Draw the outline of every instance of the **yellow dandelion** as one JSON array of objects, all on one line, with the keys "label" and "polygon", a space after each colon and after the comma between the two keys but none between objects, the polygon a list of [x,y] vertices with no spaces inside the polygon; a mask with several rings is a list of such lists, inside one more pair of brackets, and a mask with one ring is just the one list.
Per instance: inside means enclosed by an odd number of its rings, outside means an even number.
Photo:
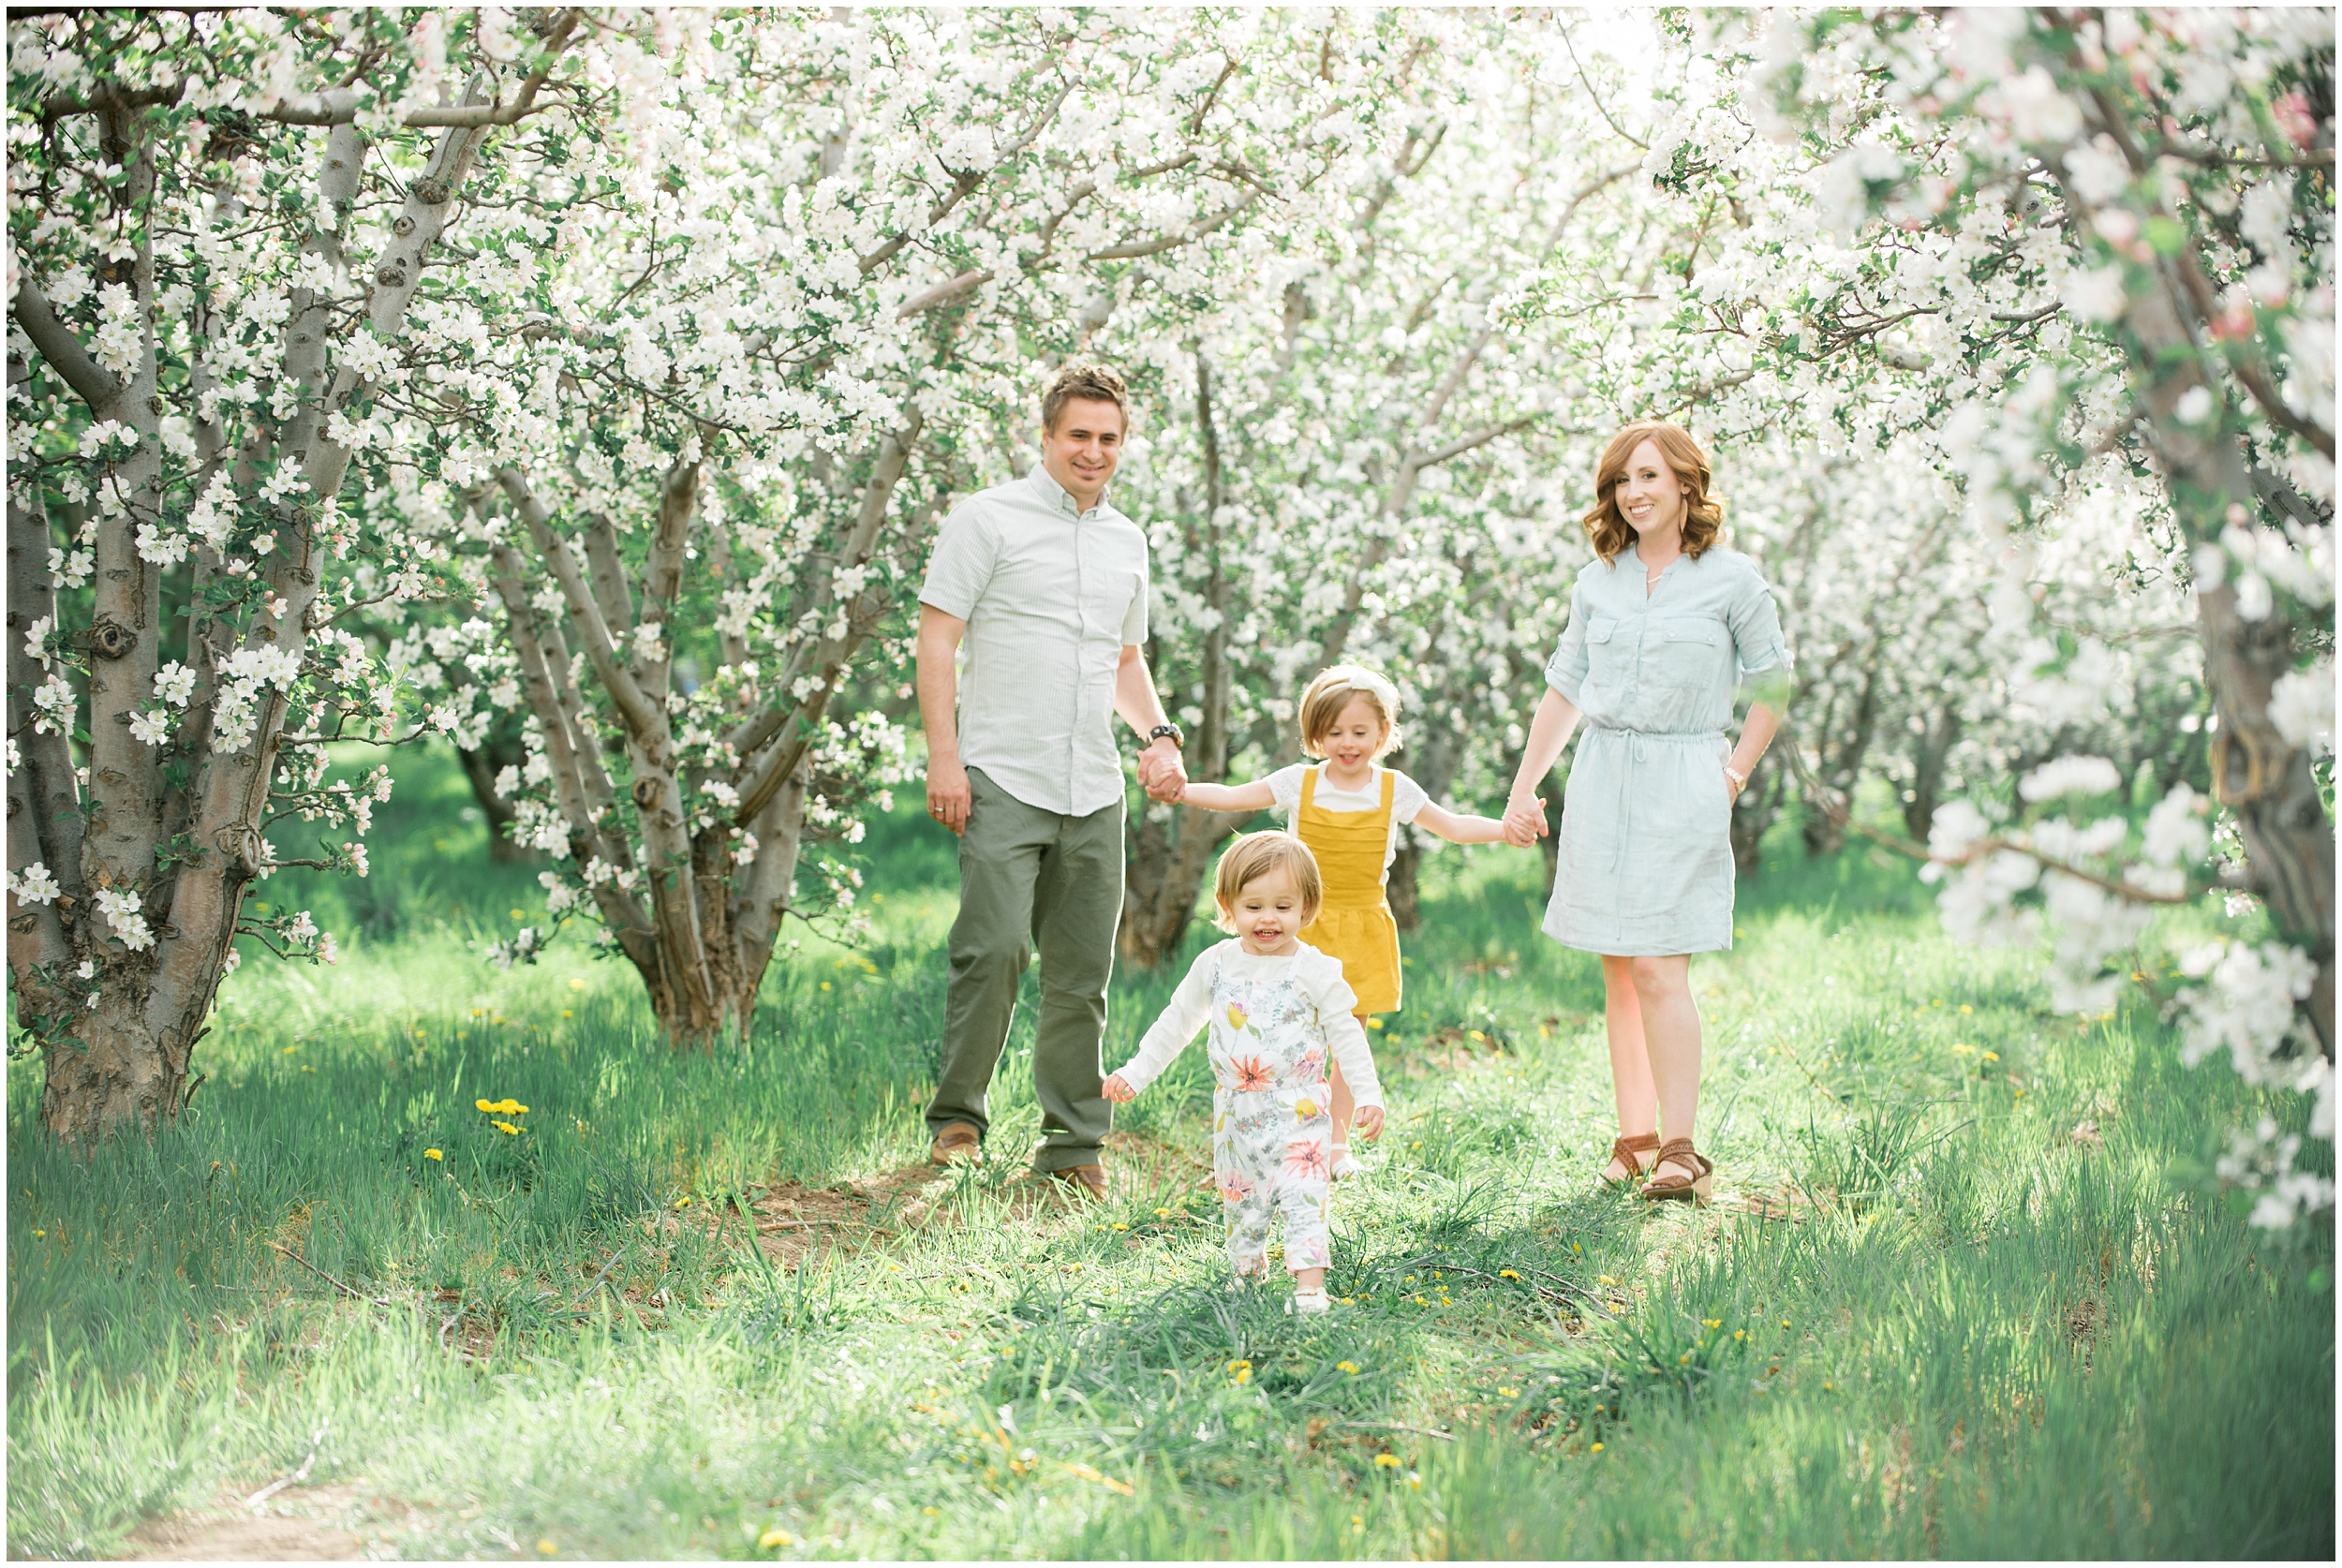
[{"label": "yellow dandelion", "polygon": [[1367,1028],[1378,1030],[1385,1028],[1384,1021],[1379,1018],[1370,1018],[1367,1022]]},{"label": "yellow dandelion", "polygon": [[1498,1390],[1499,1397],[1509,1399],[1517,1398],[1519,1393],[1517,1388],[1500,1386]]},{"label": "yellow dandelion", "polygon": [[776,1525],[766,1529],[758,1539],[759,1548],[768,1548],[794,1545],[794,1538],[786,1531]]},{"label": "yellow dandelion", "polygon": [[1500,1270],[1500,1278],[1515,1280],[1520,1280],[1521,1276],[1516,1271],[1509,1269]]},{"label": "yellow dandelion", "polygon": [[1981,1060],[1988,1062],[1996,1062],[2001,1059],[1997,1052],[1987,1050],[1981,1053]]},{"label": "yellow dandelion", "polygon": [[536,1549],[541,1553],[548,1556],[557,1554],[559,1548],[555,1541],[550,1538],[540,1538],[536,1544]]},{"label": "yellow dandelion", "polygon": [[477,1110],[484,1114],[493,1113],[497,1110],[496,1104],[482,1098],[475,1100],[475,1106]]},{"label": "yellow dandelion", "polygon": [[431,1147],[423,1151],[425,1158],[435,1161],[443,1161],[443,1153],[438,1147]]},{"label": "yellow dandelion", "polygon": [[497,1118],[490,1124],[508,1135],[517,1135],[519,1129],[513,1124]]},{"label": "yellow dandelion", "polygon": [[1376,1456],[1374,1462],[1377,1468],[1389,1469],[1395,1469],[1400,1468],[1401,1462],[1396,1456],[1386,1453]]},{"label": "yellow dandelion", "polygon": [[826,992],[832,990],[832,984],[828,981],[823,981],[820,983],[820,990]]},{"label": "yellow dandelion", "polygon": [[1337,1363],[1337,1368],[1344,1373],[1355,1376],[1360,1372],[1359,1365],[1347,1360]]},{"label": "yellow dandelion", "polygon": [[1721,1327],[1721,1321],[1713,1319],[1705,1319],[1701,1321],[1703,1327],[1712,1329]]},{"label": "yellow dandelion", "polygon": [[569,983],[569,988],[573,991],[582,992],[586,988],[586,983],[581,978],[572,978]]},{"label": "yellow dandelion", "polygon": [[1485,1043],[1487,1039],[1485,1032],[1475,1029],[1466,1031],[1468,1038],[1476,1043]]},{"label": "yellow dandelion", "polygon": [[1596,1454],[1603,1452],[1605,1445],[1598,1441],[1591,1445],[1591,1452]]}]

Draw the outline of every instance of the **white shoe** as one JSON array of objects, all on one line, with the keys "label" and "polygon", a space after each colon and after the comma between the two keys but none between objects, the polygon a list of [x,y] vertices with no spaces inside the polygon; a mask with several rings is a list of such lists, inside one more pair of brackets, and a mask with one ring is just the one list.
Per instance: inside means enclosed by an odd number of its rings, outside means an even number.
[{"label": "white shoe", "polygon": [[1329,1168],[1330,1178],[1337,1181],[1352,1178],[1366,1174],[1366,1167],[1353,1157],[1347,1145],[1338,1144],[1332,1146],[1332,1159]]},{"label": "white shoe", "polygon": [[1286,1307],[1288,1313],[1298,1315],[1317,1314],[1328,1312],[1332,1304],[1328,1294],[1323,1290],[1313,1291],[1297,1291]]}]

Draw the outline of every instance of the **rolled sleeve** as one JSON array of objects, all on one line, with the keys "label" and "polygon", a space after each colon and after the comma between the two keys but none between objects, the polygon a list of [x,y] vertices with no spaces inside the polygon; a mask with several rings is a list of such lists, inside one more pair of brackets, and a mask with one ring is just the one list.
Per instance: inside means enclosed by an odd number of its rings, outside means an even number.
[{"label": "rolled sleeve", "polygon": [[1584,613],[1582,586],[1573,585],[1568,620],[1544,673],[1547,686],[1576,706],[1582,707],[1581,690],[1591,666],[1586,643],[1587,616]]},{"label": "rolled sleeve", "polygon": [[1734,640],[1741,679],[1787,665],[1789,658],[1781,629],[1777,604],[1764,581],[1752,572],[1726,613],[1727,625]]},{"label": "rolled sleeve", "polygon": [[969,620],[989,583],[998,558],[997,544],[978,508],[970,502],[954,509],[940,529],[919,597],[920,602],[961,620]]}]

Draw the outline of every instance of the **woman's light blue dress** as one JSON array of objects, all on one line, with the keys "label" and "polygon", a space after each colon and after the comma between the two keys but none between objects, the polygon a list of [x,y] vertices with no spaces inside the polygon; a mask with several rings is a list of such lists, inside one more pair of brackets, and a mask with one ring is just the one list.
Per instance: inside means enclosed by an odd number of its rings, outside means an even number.
[{"label": "woman's light blue dress", "polygon": [[1678,557],[1646,597],[1644,567],[1632,547],[1608,565],[1595,559],[1579,571],[1573,589],[1569,619],[1545,673],[1549,686],[1580,710],[1583,726],[1565,790],[1555,883],[1542,929],[1566,946],[1608,955],[1659,955],[1726,950],[1731,945],[1735,868],[1729,844],[1730,793],[1722,770],[1731,752],[1725,734],[1741,680],[1788,662],[1774,600],[1752,561],[1738,553],[1713,545],[1697,559]]}]

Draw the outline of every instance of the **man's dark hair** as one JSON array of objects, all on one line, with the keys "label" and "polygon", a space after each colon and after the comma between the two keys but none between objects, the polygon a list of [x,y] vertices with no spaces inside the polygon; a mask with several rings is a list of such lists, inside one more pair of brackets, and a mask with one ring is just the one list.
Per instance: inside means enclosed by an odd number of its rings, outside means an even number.
[{"label": "man's dark hair", "polygon": [[1128,390],[1121,375],[1107,366],[1092,364],[1075,364],[1064,367],[1052,379],[1044,393],[1042,407],[1044,432],[1053,432],[1065,404],[1073,400],[1110,402],[1119,409],[1127,435],[1131,417]]}]

